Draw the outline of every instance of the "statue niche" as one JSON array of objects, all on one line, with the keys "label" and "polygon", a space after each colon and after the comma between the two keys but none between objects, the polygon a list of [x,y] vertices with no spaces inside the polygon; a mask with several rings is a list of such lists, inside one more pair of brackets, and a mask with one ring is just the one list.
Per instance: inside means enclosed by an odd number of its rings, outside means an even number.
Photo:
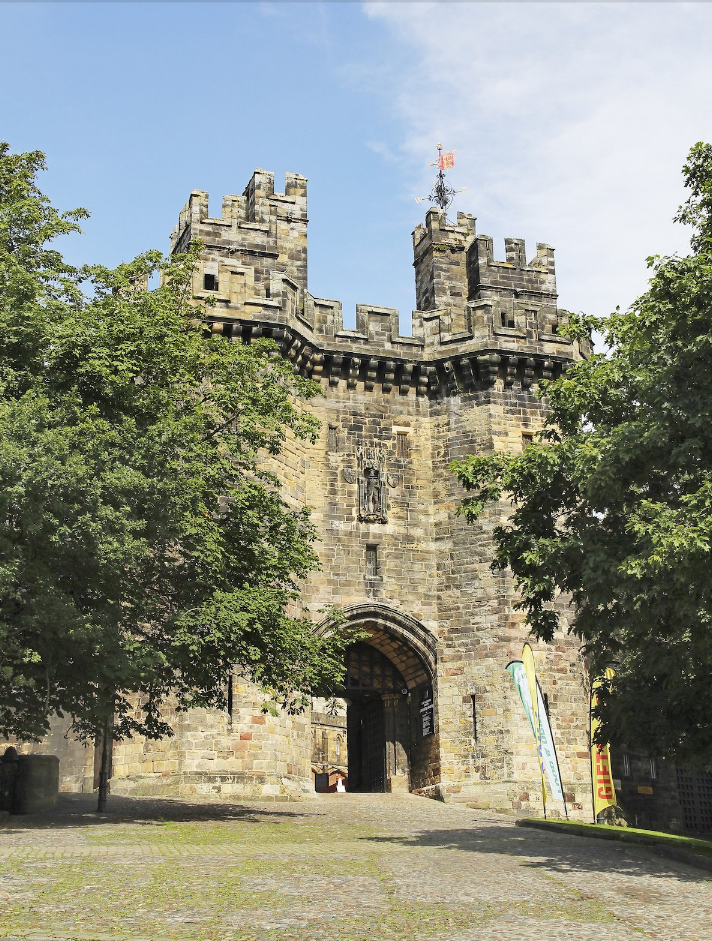
[{"label": "statue niche", "polygon": [[363,522],[387,522],[387,484],[385,470],[385,454],[382,448],[364,448],[360,446],[357,448],[358,478],[358,519]]}]

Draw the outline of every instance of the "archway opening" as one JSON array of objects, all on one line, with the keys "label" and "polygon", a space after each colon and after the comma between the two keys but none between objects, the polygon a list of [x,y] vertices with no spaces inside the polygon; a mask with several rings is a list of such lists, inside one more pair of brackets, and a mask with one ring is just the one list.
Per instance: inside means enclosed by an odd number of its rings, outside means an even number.
[{"label": "archway opening", "polygon": [[[421,790],[438,782],[440,773],[435,680],[437,655],[435,638],[419,622],[402,612],[383,605],[357,605],[345,610],[348,623],[363,630],[367,636],[347,648],[344,686],[337,701],[315,700],[312,713],[314,744],[312,762],[316,791],[334,791],[345,785],[349,791],[370,791]],[[332,629],[327,619],[320,626],[321,631]]]}]

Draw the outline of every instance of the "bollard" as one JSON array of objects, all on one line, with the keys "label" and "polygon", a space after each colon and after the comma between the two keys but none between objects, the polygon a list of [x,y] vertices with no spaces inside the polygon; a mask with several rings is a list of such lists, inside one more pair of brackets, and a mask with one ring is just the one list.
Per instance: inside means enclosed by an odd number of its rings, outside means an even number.
[{"label": "bollard", "polygon": [[18,764],[18,755],[17,750],[13,747],[9,745],[0,761],[0,811],[12,812]]}]

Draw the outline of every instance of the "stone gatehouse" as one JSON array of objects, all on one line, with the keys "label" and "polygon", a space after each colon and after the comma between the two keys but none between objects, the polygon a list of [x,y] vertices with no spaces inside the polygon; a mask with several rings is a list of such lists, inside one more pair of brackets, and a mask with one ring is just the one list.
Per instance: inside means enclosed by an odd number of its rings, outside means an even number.
[{"label": "stone gatehouse", "polygon": [[[519,656],[526,637],[509,574],[491,572],[494,530],[507,506],[489,510],[474,527],[455,514],[463,494],[449,467],[454,458],[497,450],[518,453],[542,426],[545,410],[536,392],[539,381],[555,376],[587,351],[556,333],[564,313],[557,308],[554,250],[543,243],[528,258],[522,239],[505,239],[504,260],[498,260],[490,237],[477,234],[474,217],[460,212],[453,223],[442,210],[430,209],[413,233],[416,298],[411,335],[399,335],[397,310],[358,304],[355,329],[344,329],[340,302],[314,296],[307,288],[307,180],[287,173],[284,193],[275,192],[273,174],[257,169],[242,195],[225,196],[220,218],[209,218],[207,192],[193,191],[171,236],[172,251],[181,252],[196,238],[205,245],[200,268],[195,274],[194,295],[215,302],[209,309],[212,329],[238,342],[270,336],[296,368],[320,383],[324,394],[309,404],[323,423],[317,445],[290,440],[277,463],[288,501],[309,506],[320,534],[321,571],[310,575],[302,597],[317,626],[332,605],[369,636],[350,651],[342,706],[333,714],[322,701],[304,716],[262,715],[260,694],[242,679],[233,679],[228,712],[197,710],[175,716],[176,737],[157,742],[138,739],[115,746],[112,793],[290,798],[314,794],[314,782],[333,786],[336,771],[361,790],[405,790],[511,812],[541,813],[540,780],[532,734],[505,666]],[[571,815],[590,819],[591,791],[587,729],[589,688],[576,642],[561,632],[551,645],[533,644],[540,682],[547,701]],[[93,756],[65,742],[57,732],[51,746],[61,757],[64,787],[88,789],[93,785]]]}]

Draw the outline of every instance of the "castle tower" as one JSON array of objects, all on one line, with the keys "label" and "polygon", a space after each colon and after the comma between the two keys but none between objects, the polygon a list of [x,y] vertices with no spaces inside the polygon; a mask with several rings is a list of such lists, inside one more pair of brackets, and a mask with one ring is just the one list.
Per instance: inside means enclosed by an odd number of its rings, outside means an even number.
[{"label": "castle tower", "polygon": [[425,226],[419,224],[413,232],[416,302],[417,311],[438,311],[449,319],[451,333],[464,333],[468,325],[464,318],[468,296],[467,251],[475,238],[475,219],[471,215],[457,212],[457,225],[449,225],[444,211],[433,208],[426,213]]},{"label": "castle tower", "polygon": [[[221,218],[209,218],[207,193],[193,192],[170,239],[176,253],[200,238],[204,249],[193,287],[196,298],[214,297],[209,313],[212,329],[238,342],[270,336],[299,371],[321,383],[324,395],[309,403],[323,424],[317,445],[290,440],[277,462],[287,500],[311,506],[319,532],[322,569],[308,578],[302,600],[320,630],[324,610],[336,606],[368,633],[368,640],[349,650],[343,715],[331,721],[317,702],[311,716],[261,716],[258,693],[246,684],[235,689],[232,715],[202,711],[183,715],[175,737],[167,743],[121,742],[114,755],[113,793],[198,793],[285,797],[313,793],[313,769],[329,780],[329,761],[346,770],[352,789],[405,790],[512,812],[540,813],[540,779],[532,733],[506,669],[528,637],[509,574],[492,572],[493,532],[508,508],[490,508],[474,527],[455,514],[464,493],[449,468],[452,461],[472,453],[519,452],[546,419],[536,387],[588,351],[556,332],[566,313],[558,310],[553,249],[542,243],[528,262],[523,240],[506,239],[503,261],[496,258],[491,237],[476,234],[474,217],[459,213],[454,224],[433,208],[413,233],[416,294],[412,336],[399,335],[397,310],[358,304],[355,329],[344,329],[341,305],[308,292],[306,179],[289,173],[283,194],[275,193],[273,175],[257,169],[242,195],[224,197]],[[574,817],[590,813],[586,681],[576,642],[561,632],[551,645],[533,644],[540,681],[547,698],[566,791]]]},{"label": "castle tower", "polygon": [[277,287],[274,308],[278,310],[284,284],[301,301],[307,288],[307,236],[306,179],[296,174],[287,174],[284,194],[274,192],[274,174],[258,169],[254,173],[242,196],[228,195],[223,198],[221,218],[210,218],[208,212],[208,192],[193,190],[171,235],[171,252],[183,252],[193,240],[200,239],[205,247],[202,268],[195,274],[194,293],[197,298],[213,298],[218,309],[244,312],[245,317],[264,308],[263,302],[272,299],[273,282]]}]

